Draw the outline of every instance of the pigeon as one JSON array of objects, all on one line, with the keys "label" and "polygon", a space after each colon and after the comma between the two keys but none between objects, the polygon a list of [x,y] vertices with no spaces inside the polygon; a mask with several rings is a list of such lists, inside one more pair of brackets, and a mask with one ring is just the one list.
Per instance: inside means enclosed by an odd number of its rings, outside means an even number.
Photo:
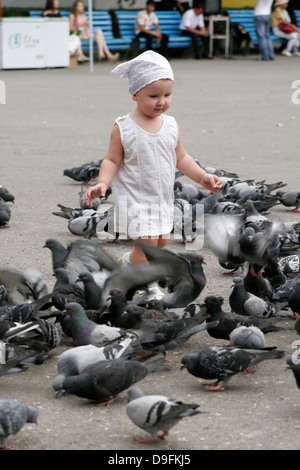
[{"label": "pigeon", "polygon": [[81,210],[94,209],[96,212],[99,207],[100,207],[102,202],[102,198],[101,197],[97,197],[92,201],[92,205],[87,207],[85,195],[86,194],[86,190],[82,188],[80,192],[79,193],[79,203]]},{"label": "pigeon", "polygon": [[50,249],[52,257],[52,261],[53,273],[56,268],[65,268],[68,272],[69,276],[69,280],[71,283],[76,282],[80,273],[84,271],[98,272],[104,269],[111,271],[115,270],[118,266],[116,261],[115,261],[95,242],[91,240],[82,238],[73,241],[66,247],[56,239],[50,238],[46,240],[44,247]]},{"label": "pigeon", "polygon": [[188,183],[184,183],[177,181],[175,181],[174,185],[174,189],[175,195],[179,195],[179,196],[187,201],[196,200],[201,200],[204,195],[197,185],[195,184]]},{"label": "pigeon", "polygon": [[89,239],[96,235],[97,229],[97,225],[102,219],[106,217],[106,215],[99,215],[96,210],[92,210],[87,209],[82,211],[82,214],[74,218],[69,219],[68,224],[68,229],[74,236],[83,237]]},{"label": "pigeon", "polygon": [[75,181],[83,183],[87,183],[92,179],[96,178],[98,176],[100,167],[102,162],[102,160],[97,160],[95,161],[91,161],[77,167],[68,168],[63,171],[63,175],[68,177],[74,180]]},{"label": "pigeon", "polygon": [[85,367],[80,374],[66,377],[61,385],[61,389],[67,393],[74,394],[80,397],[95,401],[99,404],[109,405],[113,402],[116,396],[136,383],[144,378],[150,373],[157,371],[162,367],[166,370],[171,370],[163,365],[164,359],[160,358],[147,363],[143,363],[133,360],[126,360],[120,358],[106,361],[98,361]]},{"label": "pigeon", "polygon": [[300,315],[296,320],[294,326],[295,330],[300,337]]},{"label": "pigeon", "polygon": [[267,346],[264,334],[261,329],[255,326],[247,326],[241,325],[236,328],[230,333],[230,347],[237,347],[245,349],[263,349],[267,348]]},{"label": "pigeon", "polygon": [[1,228],[5,228],[9,227],[8,222],[10,221],[11,217],[11,210],[3,199],[0,196],[0,226]]},{"label": "pigeon", "polygon": [[292,370],[296,383],[299,389],[300,389],[300,367],[299,356],[294,357],[294,355],[290,356],[288,356],[286,360],[286,366],[285,370]]},{"label": "pigeon", "polygon": [[129,354],[135,349],[136,336],[130,333],[113,342],[102,347],[98,347],[91,344],[80,346],[66,350],[59,356],[57,364],[57,375],[51,385],[58,394],[61,390],[61,386],[66,376],[70,376],[79,375],[84,369],[88,365],[95,362],[116,359]]},{"label": "pigeon", "polygon": [[[164,298],[160,300],[164,308],[176,308],[185,307],[199,296],[206,284],[206,277],[203,268],[203,264],[205,264],[204,258],[198,252],[187,251],[183,253],[175,254],[168,250],[159,248],[146,244],[139,244],[148,260],[150,265],[155,261],[162,263],[166,266],[170,266],[170,273],[164,277],[170,278],[167,286],[170,293]],[[143,295],[138,301],[143,303]]]},{"label": "pigeon", "polygon": [[292,311],[295,318],[298,318],[300,315],[300,277],[299,275],[295,281],[295,282],[290,293],[289,292],[288,301],[288,305],[289,307]]},{"label": "pigeon", "polygon": [[126,333],[126,331],[120,328],[104,325],[106,324],[97,324],[88,318],[83,307],[79,303],[71,302],[66,305],[65,313],[70,315],[72,335],[75,346],[80,346],[90,344],[98,346],[102,346],[106,343],[116,339]]},{"label": "pigeon", "polygon": [[299,211],[300,201],[300,191],[298,190],[293,190],[289,191],[285,191],[287,192],[281,191],[277,191],[276,194],[280,203],[284,206],[287,207],[293,207],[295,208],[290,211],[294,212],[298,212]]},{"label": "pigeon", "polygon": [[27,423],[33,423],[37,424],[38,411],[33,406],[27,405],[18,401],[14,399],[6,398],[0,398],[0,449],[13,449],[9,446],[7,446],[7,442],[10,435],[14,435],[18,433],[23,427]]},{"label": "pigeon", "polygon": [[280,269],[281,269],[282,273],[288,277],[296,276],[296,275],[300,274],[300,253],[298,252],[284,257],[279,260],[278,265]]},{"label": "pigeon", "polygon": [[283,316],[289,317],[290,315],[286,313],[279,311],[275,304],[267,300],[265,300],[257,296],[246,291],[243,279],[239,277],[234,277],[232,285],[233,289],[229,297],[229,303],[232,311],[239,314],[244,315],[248,315],[260,317]]},{"label": "pigeon", "polygon": [[31,302],[27,302],[20,304],[8,304],[10,305],[5,304],[0,306],[0,323],[3,321],[8,321],[24,323],[29,321],[34,314],[40,314],[42,309],[48,302],[51,298],[52,294],[51,293],[46,296],[40,299]]},{"label": "pigeon", "polygon": [[[20,345],[24,345],[41,352],[48,353],[51,349],[55,348],[60,344],[62,337],[62,332],[58,325],[46,319],[42,319],[37,315],[35,315],[33,320],[24,325],[19,325],[15,328],[12,328],[7,332],[6,337],[10,337],[9,343],[13,342]],[[39,357],[39,363],[43,362],[42,360],[42,356]],[[48,357],[47,353],[44,357]]]},{"label": "pigeon", "polygon": [[174,201],[174,217],[173,226],[174,238],[177,239],[182,238],[180,243],[193,242],[197,235],[198,222],[194,216],[192,206],[189,202],[181,198],[176,197]]},{"label": "pigeon", "polygon": [[15,304],[15,305],[43,298],[48,295],[48,288],[44,277],[41,271],[36,268],[27,268],[22,273],[9,269],[4,268],[0,270],[0,284],[4,286],[6,294],[6,304]]},{"label": "pigeon", "polygon": [[86,303],[84,290],[76,283],[69,282],[69,276],[67,270],[64,268],[58,268],[54,270],[54,274],[56,278],[56,282],[53,289],[52,294],[52,302],[55,307],[59,310],[64,310],[67,304],[71,302],[76,302],[85,307]]},{"label": "pigeon", "polygon": [[3,199],[4,202],[10,202],[14,203],[15,198],[13,194],[10,193],[10,192],[7,188],[0,185],[0,198]]},{"label": "pigeon", "polygon": [[102,308],[102,289],[96,281],[91,272],[86,272],[80,273],[76,282],[82,282],[84,286],[85,309],[94,309],[96,310]]},{"label": "pigeon", "polygon": [[298,222],[284,222],[284,224],[285,230],[290,240],[291,240],[294,242],[300,242],[300,223]]},{"label": "pigeon", "polygon": [[245,263],[245,259],[241,251],[239,243],[242,227],[242,221],[239,216],[231,215],[226,215],[210,215],[205,217],[205,222],[204,226],[205,230],[205,240],[209,248],[218,259],[219,263],[222,267],[236,271]]},{"label": "pigeon", "polygon": [[[114,205],[103,205],[98,206],[97,210],[89,208],[84,209],[77,212],[73,211],[74,216],[64,217],[68,219],[68,229],[73,235],[90,239],[98,233],[98,231],[104,231],[108,229],[108,224],[112,225],[114,212]],[[52,214],[62,216],[63,213],[55,212]]]},{"label": "pigeon", "polygon": [[257,270],[257,266],[250,264],[248,267],[248,273],[243,277],[244,285],[245,289],[250,293],[262,298],[266,300],[271,300],[273,296],[273,289],[271,284],[269,280],[264,276],[263,278],[264,268],[259,267]]},{"label": "pigeon", "polygon": [[207,329],[215,327],[218,323],[217,321],[208,324],[203,322],[199,323],[198,317],[186,318],[177,318],[170,313],[170,316],[163,319],[145,318],[145,311],[147,314],[147,310],[142,307],[133,305],[128,305],[120,318],[126,318],[127,321],[123,323],[123,328],[127,328],[137,333],[140,330],[146,332],[151,331],[159,335],[158,337],[154,337],[154,339],[149,336],[140,339],[141,345],[145,348],[149,347],[152,348],[163,345],[165,347],[160,350],[173,349],[184,343],[192,336]]},{"label": "pigeon", "polygon": [[212,296],[207,296],[204,302],[206,313],[210,316],[205,320],[209,324],[216,321],[219,323],[215,326],[207,329],[209,335],[216,339],[230,340],[230,336],[233,330],[235,330],[238,326],[243,325],[247,327],[254,326],[260,329],[265,334],[269,332],[273,332],[279,330],[275,323],[275,319],[270,320],[270,319],[237,314],[233,312],[225,312],[222,308],[224,300],[222,297]]},{"label": "pigeon", "polygon": [[280,250],[281,246],[280,235],[282,228],[281,223],[276,221],[268,224],[263,230],[255,224],[247,225],[242,231],[239,241],[240,250],[246,261],[247,261],[251,264],[262,267],[272,266],[277,264],[280,258]]},{"label": "pigeon", "polygon": [[162,395],[146,395],[137,387],[131,387],[128,391],[129,402],[126,408],[126,412],[129,418],[136,426],[150,434],[151,438],[135,438],[135,442],[141,443],[154,441],[159,438],[164,439],[169,433],[169,432],[182,418],[194,416],[201,412],[196,409],[200,406],[197,404],[190,404]]},{"label": "pigeon", "polygon": [[0,342],[0,357],[3,356],[0,362],[0,376],[2,376],[13,373],[17,373],[21,372],[26,371],[26,367],[24,367],[26,361],[30,359],[30,361],[38,355],[40,357],[41,352],[34,349],[29,348],[21,346],[17,344],[6,342]]},{"label": "pigeon", "polygon": [[254,223],[256,226],[261,227],[265,225],[265,224],[269,222],[266,216],[265,216],[258,211],[255,206],[253,201],[250,199],[248,199],[245,204],[245,220],[244,222],[246,227],[249,223]]},{"label": "pigeon", "polygon": [[196,163],[203,169],[207,172],[221,177],[222,176],[232,178],[238,178],[238,175],[235,173],[229,172],[226,170],[216,167],[204,167],[200,164],[199,160],[195,159]]},{"label": "pigeon", "polygon": [[284,351],[274,350],[244,349],[235,347],[217,346],[213,346],[204,349],[197,353],[190,353],[183,356],[181,360],[181,369],[186,368],[191,375],[208,380],[217,380],[214,383],[206,384],[206,390],[223,390],[233,376],[240,372],[244,371],[265,360],[275,359],[279,359],[283,357]]}]

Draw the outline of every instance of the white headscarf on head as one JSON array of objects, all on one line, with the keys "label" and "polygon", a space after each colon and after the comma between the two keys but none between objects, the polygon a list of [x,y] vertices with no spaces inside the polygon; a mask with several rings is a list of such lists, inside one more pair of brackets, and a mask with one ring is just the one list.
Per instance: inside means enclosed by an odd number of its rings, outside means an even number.
[{"label": "white headscarf on head", "polygon": [[162,79],[170,79],[174,82],[174,77],[172,69],[167,59],[158,53],[150,50],[143,53],[131,60],[120,64],[111,71],[113,73],[129,80],[129,91],[132,96],[147,85],[155,81]]}]

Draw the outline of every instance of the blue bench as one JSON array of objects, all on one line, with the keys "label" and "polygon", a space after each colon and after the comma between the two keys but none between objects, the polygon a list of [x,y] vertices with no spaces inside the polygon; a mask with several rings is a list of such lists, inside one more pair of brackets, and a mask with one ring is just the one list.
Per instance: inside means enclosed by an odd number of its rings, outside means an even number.
[{"label": "blue bench", "polygon": [[[107,45],[111,51],[126,51],[129,49],[131,42],[129,38],[115,37],[113,31],[113,27],[111,15],[108,11],[92,11],[92,22],[93,30],[101,29],[105,38]],[[42,15],[42,10],[30,10],[29,13],[31,17],[40,18]],[[82,41],[82,48],[85,52],[89,50],[89,40],[85,40],[87,41]],[[69,11],[60,11],[62,17],[68,18],[70,13]],[[86,15],[89,19],[89,13],[87,10]],[[96,47],[96,43],[94,40],[94,50]]]},{"label": "blue bench", "polygon": [[[161,32],[169,35],[168,48],[189,48],[192,44],[191,38],[187,36],[182,36],[179,26],[181,21],[181,14],[177,11],[157,11],[156,13],[158,17]],[[119,10],[114,12],[117,20],[121,38],[128,38],[132,41],[136,38],[135,30],[135,23],[136,17],[140,10]],[[145,44],[145,39],[140,37],[139,42],[142,48]],[[154,48],[158,47],[153,40],[153,46]]]},{"label": "blue bench", "polygon": [[[230,18],[231,25],[234,23],[238,23],[242,25],[249,33],[251,37],[251,44],[257,47],[258,43],[254,22],[254,10],[252,9],[246,10],[248,9],[228,9],[227,12]],[[286,40],[279,37],[273,34],[272,29],[271,30],[270,37],[274,45],[279,45],[286,42]],[[232,31],[233,37],[235,36],[233,29]]]}]

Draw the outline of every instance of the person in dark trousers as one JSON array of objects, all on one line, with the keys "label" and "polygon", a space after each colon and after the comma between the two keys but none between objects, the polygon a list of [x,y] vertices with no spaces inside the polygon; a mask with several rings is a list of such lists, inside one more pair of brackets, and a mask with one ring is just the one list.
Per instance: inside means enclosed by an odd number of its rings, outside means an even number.
[{"label": "person in dark trousers", "polygon": [[[189,9],[183,14],[182,19],[180,26],[182,36],[183,35],[190,36],[192,39],[194,54],[195,59],[209,58],[209,33],[207,27],[205,26],[203,12],[204,8],[202,3],[198,0],[193,0],[193,7]],[[203,41],[204,48],[202,58],[201,55],[201,45],[200,40]]]},{"label": "person in dark trousers", "polygon": [[155,9],[155,2],[152,0],[147,0],[146,5],[146,9],[139,12],[136,18],[135,27],[136,38],[137,42],[140,38],[146,38],[146,50],[153,50],[153,41],[155,40],[158,47],[158,52],[165,57],[167,57],[169,35],[161,32],[158,18],[154,11]]}]

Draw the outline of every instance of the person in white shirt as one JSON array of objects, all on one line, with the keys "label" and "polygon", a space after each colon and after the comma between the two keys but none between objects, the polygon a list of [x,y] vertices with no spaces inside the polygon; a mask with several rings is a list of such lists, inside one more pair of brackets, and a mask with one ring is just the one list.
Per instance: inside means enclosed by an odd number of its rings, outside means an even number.
[{"label": "person in white shirt", "polygon": [[155,38],[159,53],[167,58],[167,54],[169,35],[161,32],[157,15],[154,13],[155,7],[155,2],[152,0],[147,0],[146,5],[146,9],[139,12],[136,18],[135,25],[136,40],[139,40],[139,38],[146,38],[146,50],[150,50],[153,49],[153,41]]},{"label": "person in white shirt", "polygon": [[275,58],[274,50],[272,42],[270,38],[271,20],[271,12],[272,8],[273,0],[257,0],[254,10],[254,21],[258,43],[259,51],[261,60],[274,60]]},{"label": "person in white shirt", "polygon": [[201,43],[203,40],[204,48],[202,58],[209,58],[208,49],[209,51],[209,34],[204,22],[203,9],[203,4],[198,0],[193,0],[193,7],[185,12],[182,17],[181,24],[180,23],[181,34],[184,35],[190,36],[192,39],[194,54],[195,59],[201,59]]}]

